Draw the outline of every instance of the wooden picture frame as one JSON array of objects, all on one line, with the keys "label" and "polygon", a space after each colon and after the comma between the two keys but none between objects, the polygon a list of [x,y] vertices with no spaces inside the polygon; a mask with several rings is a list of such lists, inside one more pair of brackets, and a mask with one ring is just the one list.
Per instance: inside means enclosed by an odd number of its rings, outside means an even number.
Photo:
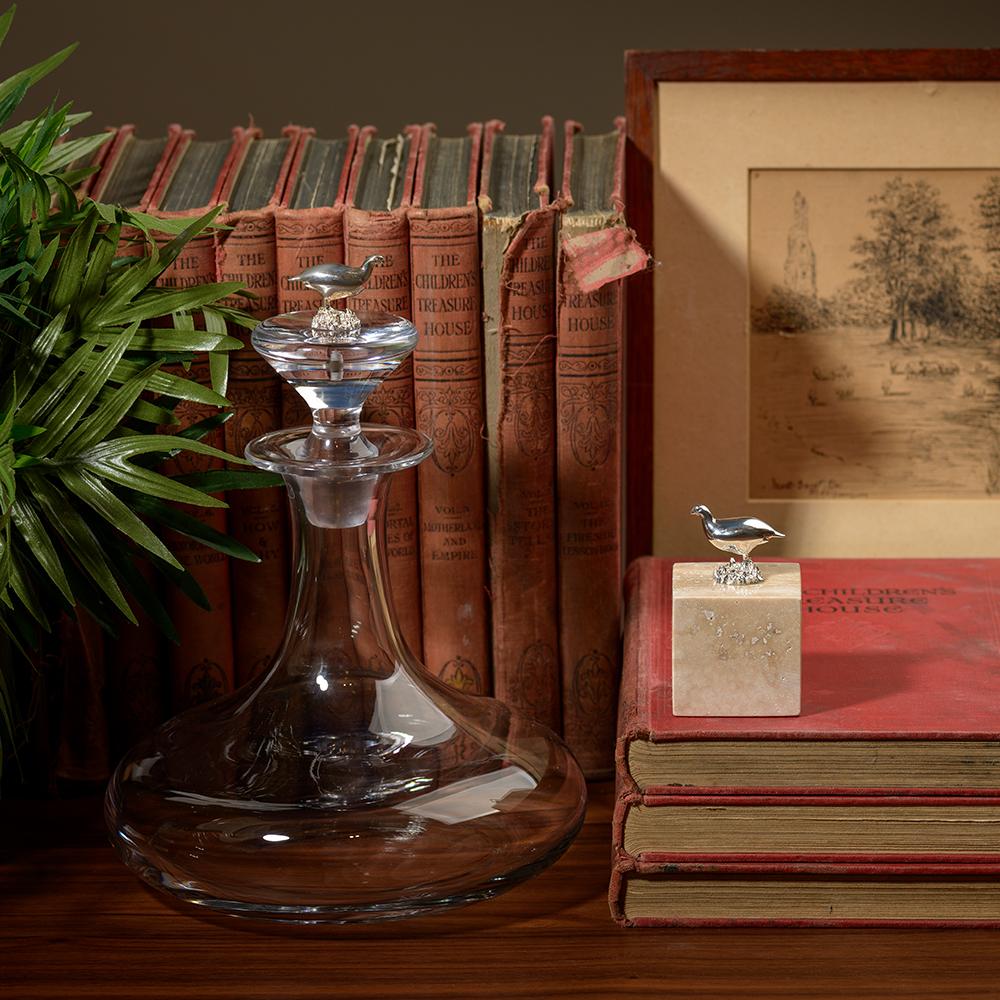
[{"label": "wooden picture frame", "polygon": [[[895,94],[919,93],[929,99],[937,91],[961,95],[950,84],[990,84],[989,96],[1000,95],[1000,50],[872,50],[864,51],[746,51],[628,52],[625,59],[627,124],[626,193],[629,220],[640,241],[663,266],[626,282],[628,324],[625,401],[627,558],[651,552],[667,555],[693,555],[698,551],[694,532],[690,551],[680,551],[686,543],[654,542],[654,470],[658,456],[653,423],[657,400],[656,311],[657,284],[682,248],[657,245],[655,211],[661,164],[658,151],[662,147],[660,85],[725,84],[732,85],[849,84],[856,93],[859,85],[908,85],[892,90],[869,91],[883,101]],[[897,502],[857,501],[856,512],[845,521],[833,500],[818,501],[837,524],[839,537],[857,537],[853,525],[861,525],[860,551],[829,551],[814,542],[819,529],[810,500],[790,501],[783,507],[800,537],[808,537],[807,551],[785,548],[786,555],[975,555],[1000,554],[992,538],[978,550],[971,530],[936,533],[939,522],[957,512],[979,519],[993,500],[969,501],[964,507],[903,500]],[[1000,133],[990,120],[975,124],[969,133],[998,132],[997,143],[968,163],[949,163],[945,166],[972,166],[1000,170]],[[887,166],[904,170],[929,164],[908,161],[908,151],[901,146]],[[823,167],[804,148],[799,168]],[[825,92],[819,87],[797,91],[804,102]],[[904,526],[910,526],[918,543],[907,547]],[[725,460],[708,449],[702,458],[707,463]],[[682,511],[678,509],[656,514],[674,519]],[[689,502],[712,502],[710,496],[692,496]],[[888,551],[870,538],[887,538]],[[724,509],[722,515],[746,513],[741,509]],[[855,166],[865,169],[869,164],[860,156]],[[970,116],[983,105],[972,103]],[[704,392],[714,392],[711,384],[703,384]],[[966,88],[974,96],[985,91]]]}]

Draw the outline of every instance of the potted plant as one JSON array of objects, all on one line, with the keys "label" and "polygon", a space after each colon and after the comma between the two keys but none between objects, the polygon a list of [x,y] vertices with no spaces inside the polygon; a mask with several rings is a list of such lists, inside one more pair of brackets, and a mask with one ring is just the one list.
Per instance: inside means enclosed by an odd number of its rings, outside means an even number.
[{"label": "potted plant", "polygon": [[[33,677],[33,656],[60,617],[83,609],[109,631],[134,618],[133,603],[171,636],[174,629],[154,589],[145,583],[138,561],[148,560],[156,572],[197,599],[203,596],[158,533],[165,526],[240,558],[256,559],[250,551],[172,505],[176,503],[221,506],[220,490],[273,484],[274,478],[230,465],[243,462],[202,442],[206,433],[226,418],[227,353],[241,344],[227,333],[227,323],[253,325],[248,316],[217,304],[240,289],[231,281],[172,290],[156,281],[190,240],[213,224],[214,212],[185,226],[75,196],[74,188],[88,171],[73,166],[94,153],[107,134],[68,139],[68,132],[88,116],[52,105],[27,122],[10,124],[27,91],[66,59],[72,46],[0,83],[0,624],[8,651],[0,663],[0,746],[11,745],[17,722],[15,688],[23,692]],[[225,458],[231,467],[184,477],[164,475],[157,467],[180,449]],[[163,430],[179,422],[173,410],[184,399],[217,406],[219,414],[172,435]],[[142,255],[119,254],[122,232],[137,232],[146,246]],[[213,384],[198,384],[184,369],[207,356]],[[12,24],[14,7],[0,17],[0,44]]]}]

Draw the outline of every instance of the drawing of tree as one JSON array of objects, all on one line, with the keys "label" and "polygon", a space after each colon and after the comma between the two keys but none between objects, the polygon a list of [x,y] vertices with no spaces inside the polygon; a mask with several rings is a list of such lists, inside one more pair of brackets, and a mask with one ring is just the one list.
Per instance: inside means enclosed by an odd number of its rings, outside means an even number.
[{"label": "drawing of tree", "polygon": [[963,247],[955,242],[962,232],[954,223],[939,190],[923,180],[906,181],[898,175],[886,183],[880,193],[869,198],[869,215],[875,232],[872,237],[857,236],[851,250],[861,258],[853,263],[864,275],[883,287],[890,305],[890,342],[916,338],[916,320],[938,319],[942,308],[953,299],[951,292],[955,279],[967,262]]},{"label": "drawing of tree", "polygon": [[984,237],[984,248],[994,270],[1000,271],[1000,176],[994,176],[989,179],[983,191],[976,196],[980,218],[978,226]]}]

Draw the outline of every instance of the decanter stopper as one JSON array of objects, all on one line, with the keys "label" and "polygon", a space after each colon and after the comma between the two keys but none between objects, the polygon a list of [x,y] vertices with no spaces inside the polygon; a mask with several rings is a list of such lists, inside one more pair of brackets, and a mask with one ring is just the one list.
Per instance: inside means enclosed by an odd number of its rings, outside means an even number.
[{"label": "decanter stopper", "polygon": [[312,319],[311,326],[317,339],[322,341],[324,335],[357,333],[361,328],[361,321],[355,312],[349,309],[337,309],[331,304],[336,300],[357,295],[370,278],[374,264],[385,264],[384,256],[373,255],[366,258],[360,268],[341,264],[321,264],[308,268],[295,278],[307,287],[317,291],[322,297],[322,303]]},{"label": "decanter stopper", "polygon": [[[259,467],[302,479],[300,493],[310,522],[321,527],[341,527],[365,521],[378,477],[415,464],[430,452],[430,441],[417,430],[361,423],[362,409],[367,398],[410,354],[417,343],[417,330],[408,319],[380,311],[363,311],[359,314],[331,305],[338,299],[358,294],[383,256],[373,254],[359,268],[336,264],[317,265],[303,272],[298,278],[324,296],[319,310],[287,313],[263,320],[251,333],[253,347],[283,379],[290,383],[312,411],[312,426],[282,429],[252,440],[246,448],[247,457]],[[336,489],[321,484],[340,481]]]},{"label": "decanter stopper", "polygon": [[324,297],[319,310],[288,313],[263,320],[252,333],[252,345],[283,379],[291,383],[313,412],[314,430],[322,434],[336,424],[342,437],[359,433],[360,408],[369,394],[400,365],[416,344],[417,332],[412,323],[402,317],[380,312],[357,313],[331,305],[337,300],[358,294],[371,276],[374,266],[385,261],[381,254],[368,257],[360,268],[331,263],[311,267],[297,277]]}]

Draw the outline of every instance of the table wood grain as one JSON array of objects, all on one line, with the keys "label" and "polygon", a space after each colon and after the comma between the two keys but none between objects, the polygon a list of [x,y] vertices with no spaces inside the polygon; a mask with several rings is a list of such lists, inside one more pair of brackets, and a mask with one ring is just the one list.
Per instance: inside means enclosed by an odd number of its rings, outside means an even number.
[{"label": "table wood grain", "polygon": [[492,901],[418,920],[344,928],[297,928],[257,924],[190,912],[143,886],[119,863],[105,839],[99,799],[0,804],[0,995],[6,1000],[37,998],[284,998],[404,998],[410,1000],[469,997],[516,998],[730,998],[925,998],[966,1000],[1000,997],[1000,933],[980,930],[620,930],[611,922],[605,897],[609,864],[611,788],[594,786],[586,824],[568,854],[541,876]]}]

